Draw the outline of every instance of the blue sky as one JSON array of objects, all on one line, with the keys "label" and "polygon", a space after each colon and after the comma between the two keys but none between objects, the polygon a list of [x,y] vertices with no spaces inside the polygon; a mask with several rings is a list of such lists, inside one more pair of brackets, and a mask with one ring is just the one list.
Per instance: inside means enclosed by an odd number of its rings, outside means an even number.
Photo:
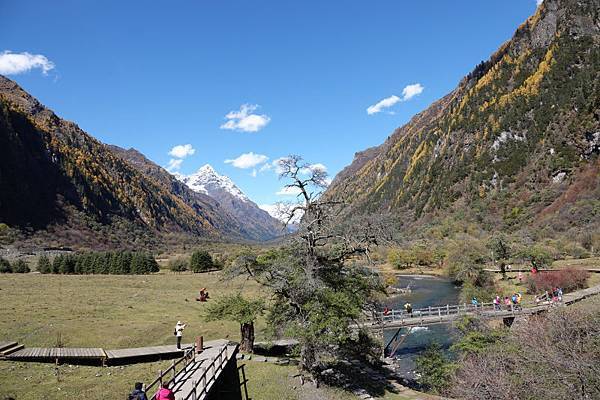
[{"label": "blue sky", "polygon": [[[391,132],[456,86],[459,80],[512,36],[517,27],[536,10],[536,0],[435,0],[425,1],[391,0],[365,1],[182,1],[178,2],[67,0],[48,1],[0,0],[0,69],[60,116],[75,122],[101,141],[127,148],[134,147],[162,166],[179,166],[179,173],[190,174],[208,162],[220,173],[228,175],[259,205],[285,199],[276,193],[283,186],[272,169],[261,171],[261,166],[287,154],[299,154],[311,162],[324,164],[332,177],[351,161],[355,152],[382,143]],[[193,151],[181,146],[169,155],[175,146],[190,144]],[[269,160],[247,168],[239,168],[265,159]]]}]

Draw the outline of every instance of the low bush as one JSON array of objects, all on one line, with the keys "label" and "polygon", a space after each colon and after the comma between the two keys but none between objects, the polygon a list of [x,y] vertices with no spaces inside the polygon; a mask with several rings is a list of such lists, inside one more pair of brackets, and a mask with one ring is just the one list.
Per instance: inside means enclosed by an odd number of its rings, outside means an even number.
[{"label": "low bush", "polygon": [[573,291],[587,287],[587,281],[589,277],[589,272],[581,269],[570,268],[559,271],[541,272],[530,275],[526,281],[526,287],[529,293],[536,294],[543,292],[546,290],[550,291],[554,288],[559,287],[565,292]]},{"label": "low bush", "polygon": [[183,258],[174,258],[176,259],[171,259],[169,262],[169,269],[174,272],[183,272],[188,270],[188,262]]}]

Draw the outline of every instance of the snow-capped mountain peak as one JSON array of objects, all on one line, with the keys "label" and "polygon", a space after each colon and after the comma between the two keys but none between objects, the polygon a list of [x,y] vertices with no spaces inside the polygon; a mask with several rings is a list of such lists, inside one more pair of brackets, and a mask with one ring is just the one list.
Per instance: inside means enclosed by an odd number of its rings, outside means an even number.
[{"label": "snow-capped mountain peak", "polygon": [[187,176],[179,174],[173,175],[179,180],[186,184],[191,189],[198,192],[210,195],[216,190],[223,190],[240,200],[244,202],[250,201],[248,197],[241,191],[229,177],[218,174],[211,165],[207,164],[200,168],[197,172]]}]

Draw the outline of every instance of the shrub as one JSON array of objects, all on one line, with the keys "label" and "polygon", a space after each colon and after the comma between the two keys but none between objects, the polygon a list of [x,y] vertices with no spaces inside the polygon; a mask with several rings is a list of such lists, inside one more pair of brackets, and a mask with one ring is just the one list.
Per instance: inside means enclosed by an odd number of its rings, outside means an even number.
[{"label": "shrub", "polygon": [[13,272],[18,273],[29,273],[30,269],[27,263],[23,260],[19,259],[20,260],[17,260],[13,263],[12,268]]},{"label": "shrub", "polygon": [[550,266],[553,261],[553,257],[551,253],[550,249],[537,245],[529,248],[525,249],[522,255],[524,259],[529,261],[533,266],[539,269],[546,268]]},{"label": "shrub", "polygon": [[487,251],[480,241],[472,239],[458,242],[450,249],[447,256],[448,270],[448,274],[450,278],[457,282],[473,282],[479,279],[487,258]]},{"label": "shrub", "polygon": [[571,256],[576,259],[582,259],[589,258],[591,255],[586,249],[581,246],[577,245],[571,245],[573,246],[568,246],[566,249],[567,254]]},{"label": "shrub", "polygon": [[387,259],[390,264],[394,267],[398,269],[406,269],[411,267],[416,261],[413,255],[408,250],[402,249],[393,249],[389,251]]},{"label": "shrub", "polygon": [[589,277],[589,272],[581,269],[569,268],[559,271],[542,272],[530,275],[526,281],[526,286],[529,293],[535,294],[543,292],[546,290],[551,291],[553,288],[558,287],[562,288],[564,292],[567,292],[580,289],[587,287],[587,281]]},{"label": "shrub", "polygon": [[13,273],[12,268],[8,260],[4,259],[5,258],[0,257],[0,273]]},{"label": "shrub", "polygon": [[194,273],[208,271],[214,269],[214,264],[212,258],[208,252],[199,250],[200,251],[194,251],[190,259],[190,268]]},{"label": "shrub", "polygon": [[420,384],[430,392],[438,394],[443,392],[449,385],[454,367],[444,353],[439,344],[434,342],[427,349],[427,350],[416,358],[416,371],[420,376],[418,380]]},{"label": "shrub", "polygon": [[38,259],[37,268],[38,272],[45,274],[53,272],[52,271],[52,266],[47,256],[43,255]]},{"label": "shrub", "polygon": [[188,263],[185,259],[181,258],[174,258],[176,259],[171,259],[169,262],[169,269],[174,272],[183,272],[188,270]]}]

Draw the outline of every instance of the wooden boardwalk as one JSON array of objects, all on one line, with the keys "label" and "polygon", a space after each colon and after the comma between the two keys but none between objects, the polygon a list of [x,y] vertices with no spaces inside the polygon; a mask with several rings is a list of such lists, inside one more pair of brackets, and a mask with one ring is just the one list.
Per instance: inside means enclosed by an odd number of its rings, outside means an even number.
[{"label": "wooden boardwalk", "polygon": [[184,350],[188,348],[193,348],[192,344],[182,345],[182,349],[177,349],[176,345],[154,346],[149,347],[131,348],[111,350],[105,350],[106,356],[108,360],[119,360],[131,358],[140,358],[156,356],[170,356],[179,357],[183,356]]},{"label": "wooden boardwalk", "polygon": [[[531,272],[531,268],[510,268],[505,271],[506,274],[522,272]],[[600,268],[581,268],[573,267],[573,268],[587,271],[591,273],[600,273]],[[555,271],[563,271],[565,268],[545,268],[547,269],[540,270],[540,272]],[[488,268],[483,271],[494,273],[499,273],[503,272],[499,269],[493,268]]]},{"label": "wooden boardwalk", "polygon": [[[124,364],[148,360],[160,360],[177,358],[181,358],[184,354],[185,349],[193,348],[193,344],[182,344],[182,349],[177,349],[175,345],[155,346],[135,348],[105,350],[101,348],[55,348],[25,347],[14,342],[0,342],[0,353],[5,359],[15,361],[50,362],[66,362],[75,363],[79,362],[103,364]],[[5,348],[14,350],[3,353]]]},{"label": "wooden boardwalk", "polygon": [[94,359],[99,360],[106,358],[106,355],[103,349],[99,348],[24,348],[6,356],[7,359],[21,361],[29,360],[33,361],[48,360],[51,362],[58,360],[75,360],[79,359],[94,360]]}]

